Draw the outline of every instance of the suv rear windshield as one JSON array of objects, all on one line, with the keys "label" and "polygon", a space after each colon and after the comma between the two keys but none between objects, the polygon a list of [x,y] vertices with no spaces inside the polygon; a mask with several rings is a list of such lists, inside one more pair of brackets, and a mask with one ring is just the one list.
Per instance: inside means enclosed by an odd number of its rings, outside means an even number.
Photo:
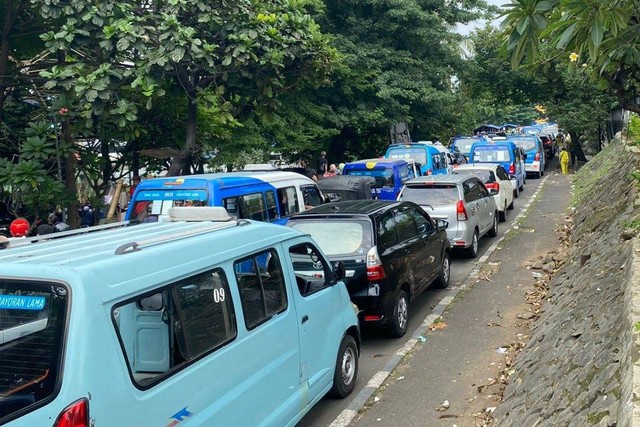
[{"label": "suv rear windshield", "polygon": [[317,243],[322,251],[328,256],[347,255],[364,256],[372,246],[371,224],[368,221],[337,218],[332,219],[312,220],[303,221],[297,220],[290,220],[287,225],[302,232],[310,235]]},{"label": "suv rear windshield", "polygon": [[426,204],[433,206],[441,206],[455,204],[459,199],[460,201],[458,187],[454,184],[437,185],[431,184],[416,186],[418,185],[406,186],[402,192],[401,199],[405,201],[410,201],[422,206]]},{"label": "suv rear windshield", "polygon": [[55,396],[61,369],[61,360],[66,320],[67,302],[67,291],[63,286],[25,281],[0,281],[0,425],[17,415],[25,409]]}]

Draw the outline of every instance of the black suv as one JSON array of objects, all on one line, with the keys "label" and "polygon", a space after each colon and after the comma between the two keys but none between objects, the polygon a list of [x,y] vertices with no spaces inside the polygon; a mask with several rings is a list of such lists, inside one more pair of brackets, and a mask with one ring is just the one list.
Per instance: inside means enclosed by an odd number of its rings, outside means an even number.
[{"label": "black suv", "polygon": [[286,225],[311,235],[332,262],[342,261],[346,268],[345,282],[352,300],[361,309],[361,319],[364,324],[388,325],[392,336],[401,337],[407,332],[409,301],[435,282],[439,288],[445,288],[449,285],[451,249],[446,234],[447,221],[434,221],[417,204],[410,202],[378,201],[363,201],[355,200],[322,205],[292,216]]}]

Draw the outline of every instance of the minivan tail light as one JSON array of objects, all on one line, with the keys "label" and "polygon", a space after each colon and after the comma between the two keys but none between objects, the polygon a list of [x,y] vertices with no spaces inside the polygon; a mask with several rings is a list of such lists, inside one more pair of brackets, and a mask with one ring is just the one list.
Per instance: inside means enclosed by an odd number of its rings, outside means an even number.
[{"label": "minivan tail light", "polygon": [[536,161],[540,161],[541,157],[539,152],[536,152],[534,159]]},{"label": "minivan tail light", "polygon": [[509,168],[508,173],[513,175],[514,174],[516,173],[515,168],[515,163],[511,163],[509,166]]},{"label": "minivan tail light", "polygon": [[380,258],[376,246],[374,246],[368,251],[367,256],[367,277],[370,282],[378,281],[386,278],[386,274],[385,272]]},{"label": "minivan tail light", "polygon": [[465,221],[468,219],[466,209],[463,201],[459,200],[456,205],[457,220],[460,221]]},{"label": "minivan tail light", "polygon": [[432,174],[432,169],[428,169],[426,172],[427,177],[428,176],[431,176]]},{"label": "minivan tail light", "polygon": [[87,399],[83,398],[66,407],[60,414],[52,427],[89,427],[89,403]]}]

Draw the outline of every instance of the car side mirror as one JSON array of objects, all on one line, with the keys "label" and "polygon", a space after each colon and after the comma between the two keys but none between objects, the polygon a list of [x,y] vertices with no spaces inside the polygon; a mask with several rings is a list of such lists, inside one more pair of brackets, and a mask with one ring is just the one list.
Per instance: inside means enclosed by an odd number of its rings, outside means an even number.
[{"label": "car side mirror", "polygon": [[346,269],[344,263],[341,261],[339,261],[334,263],[333,268],[333,282],[335,283],[342,280],[346,277]]},{"label": "car side mirror", "polygon": [[517,180],[517,176],[515,175],[509,175],[509,179],[512,180]]},{"label": "car side mirror", "polygon": [[439,218],[436,222],[438,230],[443,230],[447,229],[449,224],[448,221],[440,219]]}]

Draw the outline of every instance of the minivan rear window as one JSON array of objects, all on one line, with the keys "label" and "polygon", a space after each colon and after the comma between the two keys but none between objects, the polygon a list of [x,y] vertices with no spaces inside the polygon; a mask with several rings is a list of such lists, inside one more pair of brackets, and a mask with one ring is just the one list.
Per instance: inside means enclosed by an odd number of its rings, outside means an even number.
[{"label": "minivan rear window", "polygon": [[359,176],[371,176],[375,178],[375,188],[391,187],[392,189],[395,185],[394,174],[393,168],[375,168],[377,169],[357,170],[351,169],[345,172],[346,175]]},{"label": "minivan rear window", "polygon": [[344,219],[330,219],[332,220],[291,221],[287,224],[297,230],[310,235],[317,242],[321,249],[327,256],[347,255],[364,256],[372,246],[372,229],[371,224],[367,221]]},{"label": "minivan rear window", "polygon": [[508,147],[504,146],[488,147],[482,146],[474,148],[473,157],[473,162],[506,162],[510,161],[510,153]]},{"label": "minivan rear window", "polygon": [[405,201],[410,201],[422,206],[426,204],[433,206],[439,206],[455,204],[459,199],[459,192],[457,186],[453,184],[445,185],[440,185],[428,184],[426,185],[419,185],[406,186],[402,193],[401,199]]},{"label": "minivan rear window", "polygon": [[515,138],[517,139],[512,139],[513,142],[524,150],[527,151],[536,149],[537,144],[535,140],[531,138]]},{"label": "minivan rear window", "polygon": [[68,296],[66,288],[58,284],[40,283],[29,281],[0,281],[0,424],[37,406],[44,401],[54,398],[57,393],[61,370],[62,353],[65,330]]}]

